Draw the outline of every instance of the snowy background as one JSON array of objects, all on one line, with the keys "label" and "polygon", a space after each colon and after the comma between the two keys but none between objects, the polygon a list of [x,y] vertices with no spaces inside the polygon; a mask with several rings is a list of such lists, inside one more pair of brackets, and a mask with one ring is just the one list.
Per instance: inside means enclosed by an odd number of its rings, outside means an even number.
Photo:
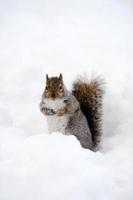
[{"label": "snowy background", "polygon": [[[0,200],[92,200],[133,200],[133,110],[132,106],[133,100],[133,0],[80,0],[22,0],[0,0]],[[64,75],[64,80],[68,88],[71,88],[71,84],[77,74],[87,73],[89,77],[93,73],[100,74],[106,79],[106,92],[104,100],[104,114],[103,119],[104,127],[104,133],[101,145],[101,150],[96,153],[81,148],[79,143],[74,136],[65,136],[58,133],[48,134],[47,126],[45,118],[41,113],[38,107],[44,87],[45,73],[49,73],[49,75],[58,75],[61,71]]]}]

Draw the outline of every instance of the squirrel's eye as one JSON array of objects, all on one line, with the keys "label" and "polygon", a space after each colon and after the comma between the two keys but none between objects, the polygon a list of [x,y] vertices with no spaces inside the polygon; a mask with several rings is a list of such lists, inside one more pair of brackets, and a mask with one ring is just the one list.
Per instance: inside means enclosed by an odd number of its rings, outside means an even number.
[{"label": "squirrel's eye", "polygon": [[48,89],[47,85],[45,88],[46,92]]},{"label": "squirrel's eye", "polygon": [[63,90],[63,87],[60,85],[59,89],[62,90]]}]

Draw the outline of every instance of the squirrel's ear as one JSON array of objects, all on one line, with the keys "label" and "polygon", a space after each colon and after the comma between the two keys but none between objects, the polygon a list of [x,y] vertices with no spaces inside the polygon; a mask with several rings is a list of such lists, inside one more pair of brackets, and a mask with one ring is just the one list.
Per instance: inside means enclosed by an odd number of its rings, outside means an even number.
[{"label": "squirrel's ear", "polygon": [[46,81],[50,80],[49,79],[48,74],[46,74]]},{"label": "squirrel's ear", "polygon": [[60,82],[61,81],[63,80],[63,76],[62,73],[60,73],[59,78]]}]

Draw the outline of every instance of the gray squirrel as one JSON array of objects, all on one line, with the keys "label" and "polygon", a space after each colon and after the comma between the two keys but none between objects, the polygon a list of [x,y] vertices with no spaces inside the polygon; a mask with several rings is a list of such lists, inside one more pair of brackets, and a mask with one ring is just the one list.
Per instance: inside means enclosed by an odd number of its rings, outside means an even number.
[{"label": "gray squirrel", "polygon": [[63,82],[63,77],[61,73],[58,77],[53,77],[49,78],[47,73],[46,75],[46,86],[42,96],[42,99],[40,105],[40,109],[43,114],[47,117],[48,127],[50,133],[55,132],[60,132],[66,135],[74,135],[79,141],[82,147],[95,151],[97,150],[102,132],[102,104],[103,94],[102,81],[97,78],[93,79],[89,82],[87,82],[81,79],[76,80],[73,84],[72,92],[68,91],[65,86]]}]

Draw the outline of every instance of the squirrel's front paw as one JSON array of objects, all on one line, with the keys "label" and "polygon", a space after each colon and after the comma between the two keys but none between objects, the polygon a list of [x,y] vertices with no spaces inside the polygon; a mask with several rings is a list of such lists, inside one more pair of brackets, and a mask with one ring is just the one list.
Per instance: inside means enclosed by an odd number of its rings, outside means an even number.
[{"label": "squirrel's front paw", "polygon": [[56,114],[53,109],[50,109],[46,107],[45,106],[41,101],[40,106],[40,108],[41,112],[45,115],[52,115]]},{"label": "squirrel's front paw", "polygon": [[49,109],[46,111],[50,114],[48,115],[52,115],[56,114],[54,110],[53,109]]},{"label": "squirrel's front paw", "polygon": [[52,109],[44,108],[43,107],[42,112],[43,114],[48,115],[54,115],[55,113]]},{"label": "squirrel's front paw", "polygon": [[45,105],[41,102],[40,101],[39,107],[41,111],[45,108]]}]

